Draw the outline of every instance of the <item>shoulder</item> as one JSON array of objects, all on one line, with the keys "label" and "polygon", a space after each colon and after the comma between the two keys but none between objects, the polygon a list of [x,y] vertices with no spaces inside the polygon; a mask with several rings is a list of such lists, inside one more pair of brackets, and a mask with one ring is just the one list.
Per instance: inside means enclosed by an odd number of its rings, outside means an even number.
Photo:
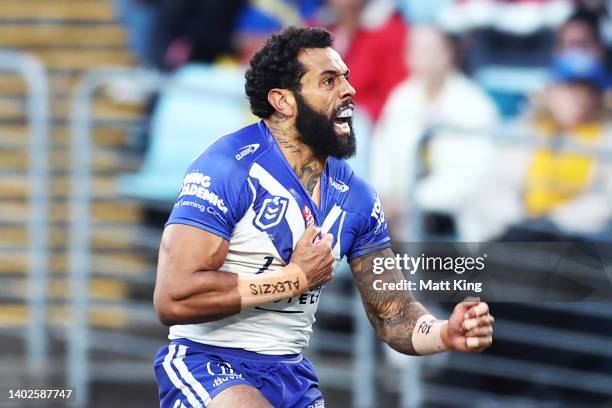
[{"label": "shoulder", "polygon": [[363,255],[371,252],[375,250],[388,247],[390,239],[388,233],[387,225],[380,201],[377,194],[367,181],[353,173],[348,186],[347,196],[343,206],[343,209],[352,215],[349,229],[354,237],[347,254],[349,262]]},{"label": "shoulder", "polygon": [[406,96],[416,92],[417,87],[415,81],[410,79],[405,79],[393,88],[390,94],[388,99],[389,103],[396,103],[404,100]]},{"label": "shoulder", "polygon": [[485,104],[489,104],[493,105],[493,101],[481,87],[478,83],[469,78],[460,72],[457,72],[452,75],[451,79],[451,83],[453,87],[458,94],[472,98],[481,103]]},{"label": "shoulder", "polygon": [[484,94],[484,91],[473,81],[460,72],[455,72],[450,75],[448,83],[449,83],[449,88],[456,93],[467,94],[471,96],[479,97]]},{"label": "shoulder", "polygon": [[[475,82],[461,73],[455,73],[451,78],[450,84],[451,84],[452,97],[453,103],[463,107],[462,113],[473,112],[481,117],[490,121],[497,121],[499,116],[496,105],[491,97]],[[470,101],[468,104],[465,104],[466,99]]]},{"label": "shoulder", "polygon": [[612,122],[608,121],[604,121],[601,126],[602,126],[602,135],[604,136],[603,140],[604,142],[603,144],[607,147],[612,147]]},{"label": "shoulder", "polygon": [[206,148],[189,166],[184,177],[179,198],[175,206],[171,220],[184,219],[195,223],[199,226],[203,225],[202,219],[208,219],[210,215],[214,215],[214,221],[208,221],[208,226],[221,234],[224,238],[228,239],[234,224],[245,212],[251,197],[251,189],[244,188],[251,167],[254,162],[268,147],[264,133],[258,128],[258,124],[254,124],[219,138]]},{"label": "shoulder", "polygon": [[192,161],[190,169],[195,170],[202,168],[213,171],[218,174],[222,174],[235,176],[242,175],[246,176],[253,163],[263,154],[269,149],[269,142],[265,135],[260,128],[260,123],[255,123],[232,133],[219,137]]},{"label": "shoulder", "polygon": [[369,214],[370,211],[374,202],[377,198],[377,194],[373,187],[364,179],[358,175],[354,174],[351,180],[350,187],[350,193],[349,198],[358,206]]},{"label": "shoulder", "polygon": [[367,181],[363,178],[357,175],[346,160],[330,157],[328,165],[330,169],[330,179],[347,185],[342,189],[347,191],[351,195],[355,195],[361,197],[365,194],[370,194],[374,191]]},{"label": "shoulder", "polygon": [[[344,204],[347,210],[367,218],[370,216],[374,205],[378,198],[376,192],[367,181],[355,173],[347,162],[343,160],[337,160],[337,164],[336,177],[330,177],[330,184],[335,188],[340,190],[342,189],[346,190],[347,196]],[[339,185],[334,185],[335,182]]]},{"label": "shoulder", "polygon": [[419,104],[421,99],[419,93],[419,82],[413,79],[405,79],[393,88],[383,107],[383,117],[394,114],[403,115],[406,110],[410,110]]}]

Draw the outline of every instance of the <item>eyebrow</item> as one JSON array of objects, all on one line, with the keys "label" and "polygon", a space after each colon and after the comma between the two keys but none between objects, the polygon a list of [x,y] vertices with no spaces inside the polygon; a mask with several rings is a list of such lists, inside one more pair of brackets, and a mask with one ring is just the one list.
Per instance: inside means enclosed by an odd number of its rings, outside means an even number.
[{"label": "eyebrow", "polygon": [[342,72],[335,70],[326,70],[320,73],[319,76],[324,76],[330,74],[336,76],[347,76],[350,74],[350,70],[348,68],[343,72]]}]

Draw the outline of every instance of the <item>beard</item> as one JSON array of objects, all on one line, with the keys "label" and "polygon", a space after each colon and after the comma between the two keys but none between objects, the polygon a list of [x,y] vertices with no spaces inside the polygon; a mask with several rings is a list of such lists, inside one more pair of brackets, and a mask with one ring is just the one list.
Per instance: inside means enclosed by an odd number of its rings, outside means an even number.
[{"label": "beard", "polygon": [[335,116],[340,110],[349,104],[344,104],[334,110],[331,117],[319,112],[306,102],[299,91],[294,93],[296,100],[297,106],[296,127],[301,137],[302,142],[311,148],[316,157],[323,158],[330,156],[340,159],[346,159],[355,155],[356,149],[356,138],[353,130],[352,117],[347,120],[350,130],[349,134],[345,135],[338,135],[335,130],[334,120]]}]

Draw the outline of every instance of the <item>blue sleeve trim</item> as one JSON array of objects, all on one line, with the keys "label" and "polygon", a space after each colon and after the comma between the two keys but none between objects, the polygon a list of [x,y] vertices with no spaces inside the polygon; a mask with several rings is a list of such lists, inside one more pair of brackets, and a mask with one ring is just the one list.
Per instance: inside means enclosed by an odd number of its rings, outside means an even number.
[{"label": "blue sleeve trim", "polygon": [[388,236],[383,241],[377,242],[370,244],[365,245],[357,249],[350,254],[346,255],[349,263],[355,259],[359,257],[367,254],[374,251],[383,249],[387,248],[391,246],[390,239]]},{"label": "blue sleeve trim", "polygon": [[166,223],[165,226],[173,224],[180,224],[193,226],[214,234],[228,241],[230,240],[230,235],[223,231],[210,225],[205,224],[192,219],[187,219],[178,217],[180,218],[174,218]]}]

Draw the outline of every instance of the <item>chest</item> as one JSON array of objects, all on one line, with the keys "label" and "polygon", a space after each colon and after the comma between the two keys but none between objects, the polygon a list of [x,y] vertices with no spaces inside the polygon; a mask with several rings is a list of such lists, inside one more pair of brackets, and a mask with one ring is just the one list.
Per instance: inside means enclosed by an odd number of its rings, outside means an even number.
[{"label": "chest", "polygon": [[339,259],[346,253],[352,242],[350,231],[353,219],[345,208],[346,194],[349,190],[347,185],[324,174],[321,176],[319,192],[319,206],[315,203],[299,183],[297,178],[278,172],[273,175],[266,168],[260,167],[251,172],[248,182],[248,186],[251,190],[252,202],[245,218],[241,224],[241,228],[250,232],[249,236],[257,236],[262,240],[269,241],[275,248],[279,255],[286,263],[289,259],[294,248],[306,228],[312,225],[320,227],[322,233],[331,233],[334,238],[333,247],[335,256]]}]

